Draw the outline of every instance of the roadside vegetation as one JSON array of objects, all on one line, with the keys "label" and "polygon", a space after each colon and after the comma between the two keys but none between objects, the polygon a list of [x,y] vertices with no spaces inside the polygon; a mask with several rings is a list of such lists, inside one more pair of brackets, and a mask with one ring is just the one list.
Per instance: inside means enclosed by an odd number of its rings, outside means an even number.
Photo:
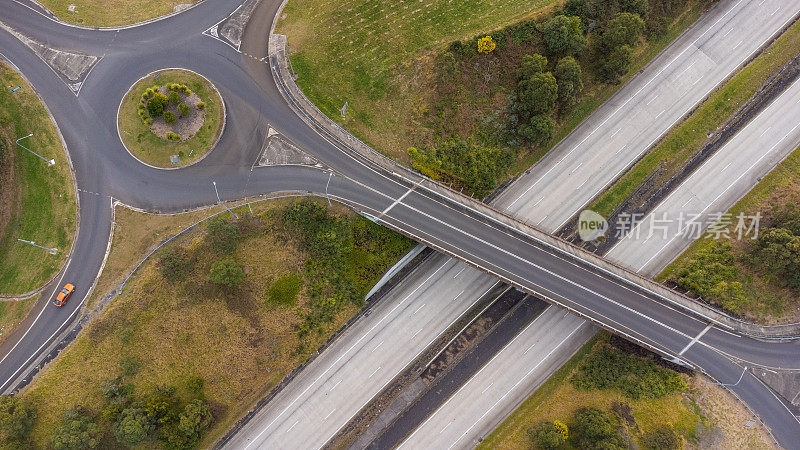
[{"label": "roadside vegetation", "polygon": [[648,176],[658,169],[657,183],[671,178],[708,139],[708,133],[713,133],[745,102],[750,98],[776,70],[797,56],[800,45],[800,22],[793,25],[755,59],[720,87],[684,121],[673,129],[641,160],[588,207],[607,218]]},{"label": "roadside vegetation", "polygon": [[[224,106],[220,95],[208,80],[190,71],[171,69],[152,74],[137,82],[123,99],[119,112],[118,121],[119,132],[125,146],[135,157],[148,164],[164,168],[185,166],[199,160],[215,146],[224,124]],[[172,163],[171,157],[178,157],[178,163]]]},{"label": "roadside vegetation", "polygon": [[298,5],[290,1],[278,31],[288,35],[291,62],[303,92],[328,116],[341,121],[340,109],[347,102],[344,125],[377,149],[427,175],[482,198],[507,176],[526,169],[578,124],[699,16],[708,1],[677,2],[670,0],[610,1],[590,0],[569,0],[562,5],[545,0],[534,4],[511,1],[496,5],[434,2],[406,12],[391,1],[375,3],[352,0]]},{"label": "roadside vegetation", "polygon": [[740,213],[747,215],[761,214],[758,235],[754,240],[752,233],[740,240],[736,232],[715,240],[708,234],[696,241],[656,279],[672,281],[692,294],[746,319],[768,324],[800,321],[800,218],[800,149],[797,149],[758,183],[750,192],[729,210],[734,226]]},{"label": "roadside vegetation", "polygon": [[[0,82],[3,86],[0,92],[0,295],[21,294],[39,288],[61,269],[71,248],[76,225],[76,202],[73,182],[68,160],[58,133],[46,110],[32,88],[9,66],[0,63]],[[21,140],[21,144],[49,160],[56,160],[52,166],[15,143],[16,139],[33,135]],[[58,248],[56,255],[17,240],[22,239],[50,248]]]},{"label": "roadside vegetation", "polygon": [[[65,22],[87,26],[121,26],[140,22],[165,15],[172,12],[176,6],[191,4],[199,0],[116,0],[112,1],[96,0],[37,0],[43,5]],[[70,10],[70,5],[74,5],[74,11]]]},{"label": "roadside vegetation", "polygon": [[482,449],[515,449],[532,448],[545,449],[594,448],[613,449],[636,448],[665,450],[669,449],[702,448],[713,443],[724,448],[770,448],[768,437],[764,430],[756,427],[744,431],[741,425],[751,417],[744,406],[738,403],[719,387],[703,384],[697,374],[675,372],[674,367],[657,356],[614,336],[601,332],[586,345],[550,378],[478,446]]},{"label": "roadside vegetation", "polygon": [[[59,442],[79,442],[78,447],[112,448],[143,445],[149,448],[189,448],[209,446],[255,403],[304,360],[363,306],[363,295],[389,267],[415,244],[411,241],[337,206],[329,210],[326,203],[313,200],[285,201],[276,200],[259,207],[237,209],[238,220],[219,216],[162,248],[142,266],[130,284],[92,320],[76,340],[38,375],[37,379],[13,400],[31,412],[31,424],[13,441],[25,446],[61,448]],[[69,380],[69,389],[64,389],[64,380]]]}]

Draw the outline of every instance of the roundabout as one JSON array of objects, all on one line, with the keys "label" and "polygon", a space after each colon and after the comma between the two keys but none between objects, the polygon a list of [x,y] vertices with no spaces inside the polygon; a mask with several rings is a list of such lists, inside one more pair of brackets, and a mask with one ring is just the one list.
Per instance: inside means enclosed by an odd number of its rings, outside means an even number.
[{"label": "roundabout", "polygon": [[128,153],[144,164],[155,168],[172,169],[184,167],[197,163],[208,155],[215,147],[225,127],[226,114],[224,102],[218,90],[208,79],[192,71],[183,69],[167,69],[151,73],[140,79],[128,90],[120,104],[117,115],[118,134]]}]

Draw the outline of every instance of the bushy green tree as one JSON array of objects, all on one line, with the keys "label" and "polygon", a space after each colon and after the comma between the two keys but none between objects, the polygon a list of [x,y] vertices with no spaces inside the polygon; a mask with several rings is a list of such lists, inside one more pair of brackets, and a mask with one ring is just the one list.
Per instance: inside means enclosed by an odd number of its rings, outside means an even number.
[{"label": "bushy green tree", "polygon": [[535,444],[537,448],[544,450],[553,450],[558,448],[566,442],[565,438],[557,426],[552,422],[540,422],[537,426],[527,430],[530,440]]},{"label": "bushy green tree", "polygon": [[552,137],[554,124],[551,118],[544,114],[540,114],[533,116],[527,124],[524,123],[519,126],[519,134],[525,138],[529,142],[535,145],[545,145]]},{"label": "bushy green tree", "polygon": [[617,14],[609,21],[602,34],[601,43],[606,53],[623,45],[634,46],[644,30],[644,22],[638,14],[626,12],[622,12]]},{"label": "bushy green tree", "polygon": [[26,402],[15,396],[2,395],[0,398],[0,437],[4,441],[20,445],[27,440],[34,425],[36,420],[36,410]]},{"label": "bushy green tree", "polygon": [[165,123],[170,124],[174,124],[176,121],[176,115],[171,111],[166,111],[162,114],[164,114],[164,119]]},{"label": "bushy green tree", "polygon": [[199,441],[203,433],[213,422],[213,417],[210,411],[209,405],[201,400],[194,400],[186,405],[183,412],[180,416],[178,426],[178,431],[186,437],[188,441],[194,444]]},{"label": "bushy green tree", "polygon": [[577,55],[581,54],[587,45],[587,41],[583,34],[580,17],[574,16],[569,17],[564,15],[559,15],[550,19],[545,25],[542,30],[543,34],[543,39],[550,55]]},{"label": "bushy green tree", "polygon": [[180,102],[180,95],[177,91],[173,90],[170,90],[168,95],[168,99],[169,103],[175,104]]},{"label": "bushy green tree", "polygon": [[147,100],[146,106],[148,113],[151,118],[159,117],[164,114],[164,109],[167,104],[167,97],[160,93],[156,92],[153,97]]},{"label": "bushy green tree", "polygon": [[620,419],[618,415],[612,411],[603,411],[597,408],[589,408],[585,407],[577,410],[574,416],[574,424],[571,429],[579,448],[588,449],[603,449],[608,450],[625,448],[624,442],[620,432]]},{"label": "bushy green tree", "polygon": [[681,262],[674,274],[676,283],[683,288],[691,291],[704,298],[716,300],[725,308],[734,312],[741,312],[748,300],[741,283],[737,281],[739,272],[735,264],[735,259],[730,244],[717,242],[698,251],[691,257]]},{"label": "bushy green tree", "polygon": [[556,65],[554,72],[557,84],[558,97],[563,107],[567,109],[575,104],[578,94],[583,88],[581,67],[573,57],[569,56],[560,59]]},{"label": "bushy green tree", "polygon": [[787,285],[794,288],[800,289],[800,235],[796,234],[790,228],[777,227],[766,229],[760,234],[751,251],[752,261],[774,277],[785,280]]},{"label": "bushy green tree", "polygon": [[123,410],[120,414],[114,426],[114,434],[117,440],[122,444],[130,446],[135,446],[149,439],[154,429],[154,425],[143,409],[138,407],[131,407]]},{"label": "bushy green tree", "polygon": [[180,103],[177,107],[181,117],[187,116],[190,112],[190,110],[189,106],[184,103]]},{"label": "bushy green tree", "polygon": [[185,253],[181,248],[165,247],[160,250],[158,254],[159,260],[158,264],[163,278],[170,281],[182,280],[187,270],[188,266]]},{"label": "bushy green tree", "polygon": [[518,81],[528,79],[534,75],[543,72],[548,62],[544,56],[537,54],[528,54],[523,56],[517,73],[518,77]]},{"label": "bushy green tree", "polygon": [[101,433],[100,427],[80,408],[75,407],[69,410],[65,413],[61,423],[56,429],[50,440],[51,447],[57,450],[74,450],[93,449],[98,447]]},{"label": "bushy green tree", "polygon": [[549,72],[543,73],[538,73],[519,81],[517,93],[517,102],[516,109],[520,118],[520,122],[528,121],[532,117],[539,114],[551,114],[557,98],[557,83],[555,77]]},{"label": "bushy green tree", "polygon": [[623,45],[612,50],[598,65],[598,76],[602,81],[611,82],[616,82],[619,78],[627,73],[633,60],[633,49],[627,45]]},{"label": "bushy green tree", "polygon": [[226,259],[213,263],[209,274],[209,278],[212,283],[230,288],[234,288],[240,285],[244,278],[244,273],[242,268],[234,261],[230,259]]}]

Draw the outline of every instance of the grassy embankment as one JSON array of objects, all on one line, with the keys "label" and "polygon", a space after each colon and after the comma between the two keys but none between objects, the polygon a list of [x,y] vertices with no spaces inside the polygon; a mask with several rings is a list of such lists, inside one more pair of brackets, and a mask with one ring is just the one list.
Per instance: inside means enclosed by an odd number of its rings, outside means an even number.
[{"label": "grassy embankment", "polygon": [[[138,402],[144,403],[166,387],[174,387],[173,402],[182,405],[198,397],[209,405],[215,421],[199,445],[209,445],[360,308],[361,296],[414,243],[337,206],[327,212],[321,203],[306,201],[299,203],[277,200],[254,209],[255,215],[249,216],[245,207],[237,210],[241,217],[235,225],[222,221],[186,235],[149,259],[120,297],[116,298],[60,356],[23,392],[22,399],[36,408],[38,416],[31,442],[45,447],[66,410],[80,404],[100,426],[102,446],[116,445],[112,430],[115,417],[114,401],[101,395],[102,382],[116,380],[133,391],[123,400],[123,408],[135,408]],[[135,262],[130,256],[142,250],[136,241],[142,214],[120,209],[117,217],[119,237],[126,236],[127,243],[111,253],[108,269]],[[210,281],[210,266],[221,260],[232,260],[242,270],[243,280],[237,288],[216,285]],[[161,222],[147,225],[149,230],[174,231],[175,223],[163,216]],[[150,445],[157,445],[167,426],[150,434]],[[65,379],[70,380],[70,389],[62,389]]]},{"label": "grassy embankment", "polygon": [[[221,97],[207,79],[189,71],[172,69],[152,74],[137,82],[125,96],[119,111],[118,126],[124,144],[135,157],[146,163],[159,167],[175,167],[187,165],[200,159],[210,150],[222,132],[224,109]],[[205,103],[203,124],[194,136],[182,142],[173,142],[159,137],[150,130],[137,113],[137,109],[141,102],[142,95],[146,89],[155,86],[164,86],[171,83],[184,84]],[[180,163],[176,165],[171,164],[170,159],[171,155],[178,155]]]},{"label": "grassy embankment", "polygon": [[[340,121],[340,108],[348,101],[347,127],[378,150],[401,162],[409,163],[408,147],[432,149],[453,136],[506,152],[503,145],[486,137],[502,118],[510,96],[516,89],[516,72],[523,54],[545,53],[538,23],[519,20],[533,18],[537,21],[549,18],[555,2],[540,1],[533,4],[510,1],[489,8],[469,2],[469,8],[442,1],[394,14],[388,6],[396,2],[365,3],[360,1],[288,3],[284,11],[286,17],[278,22],[278,31],[288,36],[293,66],[304,93],[329,117]],[[647,20],[648,40],[641,39],[635,49],[629,72],[616,85],[597,82],[591,69],[594,64],[588,48],[579,59],[583,70],[584,90],[567,114],[554,114],[553,138],[545,146],[522,146],[510,168],[503,162],[494,182],[525,170],[607,99],[625,82],[698,18],[704,6],[702,2],[692,0],[669,16],[655,15]],[[457,56],[454,65],[442,60],[449,43],[505,27],[491,34],[499,45],[490,55]],[[551,58],[546,70],[551,70],[557,58]],[[594,33],[589,33],[590,47]]]},{"label": "grassy embankment", "polygon": [[[18,73],[7,66],[0,65],[0,169],[0,294],[21,294],[39,287],[59,271],[69,254],[76,226],[76,205],[74,187],[68,160],[57,131],[46,110],[33,90]],[[48,159],[55,159],[55,165],[51,166],[15,143],[17,139],[32,133],[34,135],[21,141],[23,145]],[[50,248],[54,247],[59,250],[55,256],[46,251],[18,241],[24,239]],[[18,86],[22,87],[14,93],[9,92]]]},{"label": "grassy embankment", "polygon": [[778,68],[797,55],[797,50],[800,46],[800,23],[795,23],[760,55],[719,88],[683,122],[674,128],[639,162],[604,192],[589,208],[606,217],[622,202],[663,162],[663,171],[659,176],[659,180],[667,180],[700,148],[707,138],[706,133],[715,130],[744,102],[751,97],[762,83]]},{"label": "grassy embankment", "polygon": [[586,345],[539,388],[479,445],[480,449],[513,449],[536,448],[528,430],[535,429],[540,423],[558,420],[568,425],[569,440],[560,448],[580,448],[575,413],[582,408],[597,408],[616,419],[616,428],[623,443],[629,441],[642,448],[650,448],[647,441],[655,430],[671,429],[691,448],[701,448],[715,439],[723,448],[770,448],[768,435],[759,427],[745,429],[741,426],[751,417],[744,406],[738,403],[719,387],[703,384],[697,375],[680,375],[646,362],[645,358],[629,355],[626,350],[619,350],[609,344],[609,335],[602,331]]},{"label": "grassy embankment", "polygon": [[[65,22],[88,26],[121,26],[140,22],[167,14],[172,12],[175,6],[185,4],[193,3],[198,0],[116,0],[112,1],[104,0],[38,0],[48,9]],[[68,9],[70,5],[75,5],[75,12],[71,13]]]}]

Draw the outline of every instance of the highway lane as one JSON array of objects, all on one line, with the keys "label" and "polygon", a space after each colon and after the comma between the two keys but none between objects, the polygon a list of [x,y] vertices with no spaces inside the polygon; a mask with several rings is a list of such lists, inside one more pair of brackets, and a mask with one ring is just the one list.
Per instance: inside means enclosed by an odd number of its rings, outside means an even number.
[{"label": "highway lane", "polygon": [[[330,186],[332,194],[373,215],[378,215],[390,205],[396,204],[383,219],[410,234],[425,237],[444,250],[464,255],[509,278],[544,291],[556,290],[565,295],[591,305],[591,310],[601,306],[606,314],[628,314],[632,309],[619,303],[604,305],[610,293],[620,291],[616,282],[593,274],[591,268],[575,266],[533,243],[520,241],[525,238],[507,230],[498,233],[497,225],[467,214],[440,198],[412,191],[401,203],[395,203],[411,186],[405,181],[393,179],[354,159],[326,141],[292,116],[286,105],[269,102],[275,92],[247,91],[264,81],[248,80],[238,67],[244,57],[237,55],[221,57],[207,49],[222,50],[223,45],[211,40],[202,41],[203,49],[195,49],[188,29],[185,39],[167,43],[158,51],[148,53],[153,61],[185,61],[187,66],[203,72],[216,70],[220,76],[211,78],[224,93],[245,91],[249,94],[226,99],[229,110],[243,121],[261,122],[253,112],[263,115],[271,123],[280,123],[279,128],[326,163],[350,176],[351,180],[335,176]],[[105,77],[92,73],[84,87],[87,97],[71,98],[60,92],[52,96],[44,95],[62,129],[85,131],[68,143],[74,159],[83,161],[76,165],[79,183],[97,183],[99,196],[110,190],[125,202],[130,198],[135,205],[140,195],[148,208],[168,208],[213,202],[209,181],[218,178],[227,182],[232,195],[263,192],[278,171],[255,171],[222,164],[223,160],[244,161],[258,149],[234,145],[222,146],[199,165],[179,171],[161,172],[129,164],[130,158],[113,138],[114,134],[97,110],[107,107],[117,88],[113,81],[144,75],[144,68],[123,70],[128,57],[120,50],[108,49],[106,62],[116,55],[119,67],[116,78],[109,64]],[[661,342],[684,345],[701,325],[678,317],[682,332],[662,321],[675,319],[674,311],[649,304],[653,309],[647,312],[660,318],[655,322],[638,314],[635,320],[615,316],[614,320],[648,334]],[[287,181],[305,185],[307,189],[321,191],[319,171],[299,173]],[[576,284],[553,272],[541,272],[541,265],[529,262],[540,257],[544,264],[580,278]],[[99,105],[89,101],[92,84],[111,93]],[[31,61],[31,72],[44,79],[51,77],[40,63]],[[640,303],[646,300],[635,292],[624,291],[627,302]],[[31,57],[27,50],[11,56],[15,61]],[[602,285],[601,294],[585,285],[598,282]],[[131,171],[113,171],[117,164],[130,165]],[[12,40],[4,32],[0,37],[4,46]],[[660,328],[654,334],[647,328],[656,322]],[[507,261],[513,262],[511,269],[500,269]],[[254,140],[241,136],[245,144]],[[524,258],[517,253],[524,250]]]},{"label": "highway lane", "polygon": [[714,7],[723,13],[705,15],[676,42],[670,46],[650,63],[651,69],[631,80],[577,129],[563,140],[513,186],[502,194],[510,200],[509,206],[528,205],[523,217],[547,230],[557,230],[644,152],[651,145],[752,54],[800,12],[799,4],[778,0],[722,2]]}]

